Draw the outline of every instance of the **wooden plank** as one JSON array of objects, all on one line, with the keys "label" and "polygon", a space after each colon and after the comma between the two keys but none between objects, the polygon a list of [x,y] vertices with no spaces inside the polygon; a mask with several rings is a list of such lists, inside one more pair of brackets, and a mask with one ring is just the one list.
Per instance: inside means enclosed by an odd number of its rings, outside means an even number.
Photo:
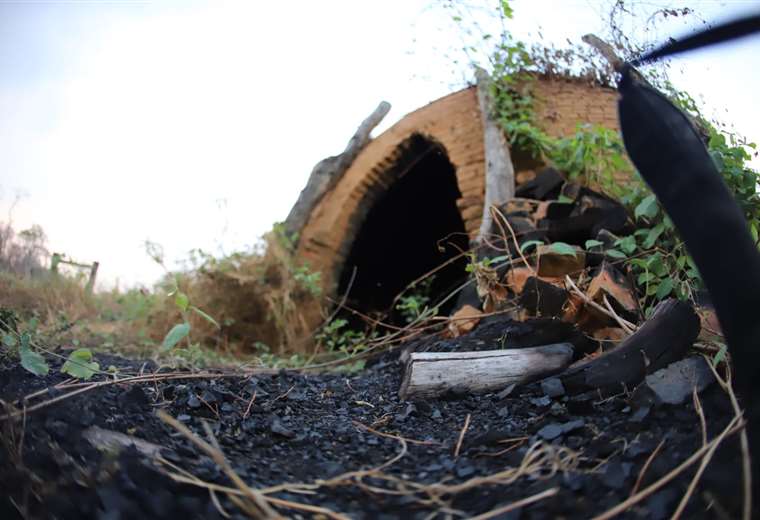
[{"label": "wooden plank", "polygon": [[383,101],[360,125],[352,137],[343,153],[323,159],[313,169],[310,175],[306,186],[301,192],[298,199],[290,211],[285,222],[285,229],[290,234],[299,234],[311,215],[312,211],[323,197],[337,182],[348,169],[360,153],[370,141],[370,133],[382,120],[392,107],[388,102]]},{"label": "wooden plank", "polygon": [[458,352],[412,353],[407,363],[399,394],[402,399],[411,399],[436,396],[452,391],[456,393],[484,393],[499,390],[511,384],[520,384],[556,373],[569,365],[573,356],[573,346],[569,342],[528,348],[500,350]]},{"label": "wooden plank", "polygon": [[485,196],[482,220],[477,240],[481,240],[491,232],[492,218],[490,211],[491,206],[501,206],[515,196],[515,174],[508,143],[501,127],[493,117],[493,103],[490,92],[491,79],[485,70],[478,67],[476,71],[477,91],[481,117],[483,124],[485,160]]}]

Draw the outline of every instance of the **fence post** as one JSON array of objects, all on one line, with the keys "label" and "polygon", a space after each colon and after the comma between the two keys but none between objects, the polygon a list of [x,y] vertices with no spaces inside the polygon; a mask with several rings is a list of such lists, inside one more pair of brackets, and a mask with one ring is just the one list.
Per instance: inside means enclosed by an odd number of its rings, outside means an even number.
[{"label": "fence post", "polygon": [[89,279],[85,288],[86,292],[91,293],[93,292],[96,279],[97,273],[99,266],[99,262],[96,261],[92,263],[90,273]]},{"label": "fence post", "polygon": [[50,269],[52,273],[57,274],[58,272],[58,265],[61,261],[61,255],[58,253],[53,253],[51,259],[51,264]]}]

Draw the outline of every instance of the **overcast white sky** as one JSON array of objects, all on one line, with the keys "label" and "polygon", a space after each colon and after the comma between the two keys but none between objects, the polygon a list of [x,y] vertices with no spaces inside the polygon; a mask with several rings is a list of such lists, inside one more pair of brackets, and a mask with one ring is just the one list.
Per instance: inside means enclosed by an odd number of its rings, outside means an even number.
[{"label": "overcast white sky", "polygon": [[[12,213],[17,229],[40,223],[49,236],[50,248],[84,262],[99,260],[104,283],[152,283],[162,272],[145,254],[142,241],[149,239],[164,245],[170,267],[193,247],[219,254],[248,247],[276,221],[284,219],[317,160],[341,152],[358,123],[384,98],[394,106],[382,130],[410,111],[462,86],[463,69],[456,69],[445,52],[460,45],[445,13],[430,0],[252,2],[248,1],[0,1],[0,221],[17,192],[26,195]],[[678,85],[704,97],[705,104],[735,126],[752,141],[760,141],[759,75],[760,36],[678,60],[685,73],[675,76]],[[558,42],[601,30],[604,7],[599,0],[515,0],[514,33],[524,38],[541,28],[544,37]],[[756,1],[690,2],[710,21],[759,8]]]}]

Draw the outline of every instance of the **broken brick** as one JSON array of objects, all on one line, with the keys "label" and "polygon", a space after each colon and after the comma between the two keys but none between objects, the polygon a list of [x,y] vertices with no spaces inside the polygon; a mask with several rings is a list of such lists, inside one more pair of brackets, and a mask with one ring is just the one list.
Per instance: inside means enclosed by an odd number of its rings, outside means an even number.
[{"label": "broken brick", "polygon": [[539,245],[536,250],[538,262],[537,272],[539,276],[560,277],[571,274],[576,274],[585,269],[585,251],[578,247],[573,246],[575,255],[562,254],[553,249],[551,245]]},{"label": "broken brick", "polygon": [[592,300],[602,305],[605,295],[613,308],[620,316],[630,320],[636,320],[638,316],[638,302],[628,281],[622,273],[606,262],[603,262],[597,273],[592,279],[586,292],[587,296]]},{"label": "broken brick", "polygon": [[619,342],[625,339],[628,335],[622,328],[616,327],[607,327],[596,330],[592,335],[596,339],[602,341],[606,341]]},{"label": "broken brick", "polygon": [[515,181],[517,185],[524,184],[535,179],[537,173],[533,170],[522,170],[515,173]]}]

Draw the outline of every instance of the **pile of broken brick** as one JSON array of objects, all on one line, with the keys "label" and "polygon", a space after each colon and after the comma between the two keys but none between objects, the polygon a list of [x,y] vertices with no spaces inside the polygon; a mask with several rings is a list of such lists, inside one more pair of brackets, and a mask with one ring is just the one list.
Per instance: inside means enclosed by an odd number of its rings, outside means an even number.
[{"label": "pile of broken brick", "polygon": [[[654,373],[684,359],[699,336],[712,341],[720,330],[713,311],[707,307],[695,308],[691,303],[670,299],[660,303],[648,320],[644,320],[633,278],[623,260],[607,253],[615,248],[615,240],[635,231],[634,223],[626,208],[620,202],[591,188],[569,181],[555,168],[545,168],[537,172],[525,171],[517,173],[516,197],[494,211],[492,233],[477,250],[478,259],[499,257],[508,259],[491,268],[489,273],[473,273],[478,282],[461,294],[449,333],[453,336],[463,335],[477,325],[483,312],[507,310],[510,318],[522,321],[549,317],[572,324],[599,346],[596,352],[576,352],[575,363],[557,377],[574,393],[597,389],[619,390],[634,387],[644,380],[654,383]],[[693,356],[683,365],[674,366],[679,371],[700,372],[700,386],[712,376],[702,356]],[[592,239],[593,247],[584,247]]]}]

